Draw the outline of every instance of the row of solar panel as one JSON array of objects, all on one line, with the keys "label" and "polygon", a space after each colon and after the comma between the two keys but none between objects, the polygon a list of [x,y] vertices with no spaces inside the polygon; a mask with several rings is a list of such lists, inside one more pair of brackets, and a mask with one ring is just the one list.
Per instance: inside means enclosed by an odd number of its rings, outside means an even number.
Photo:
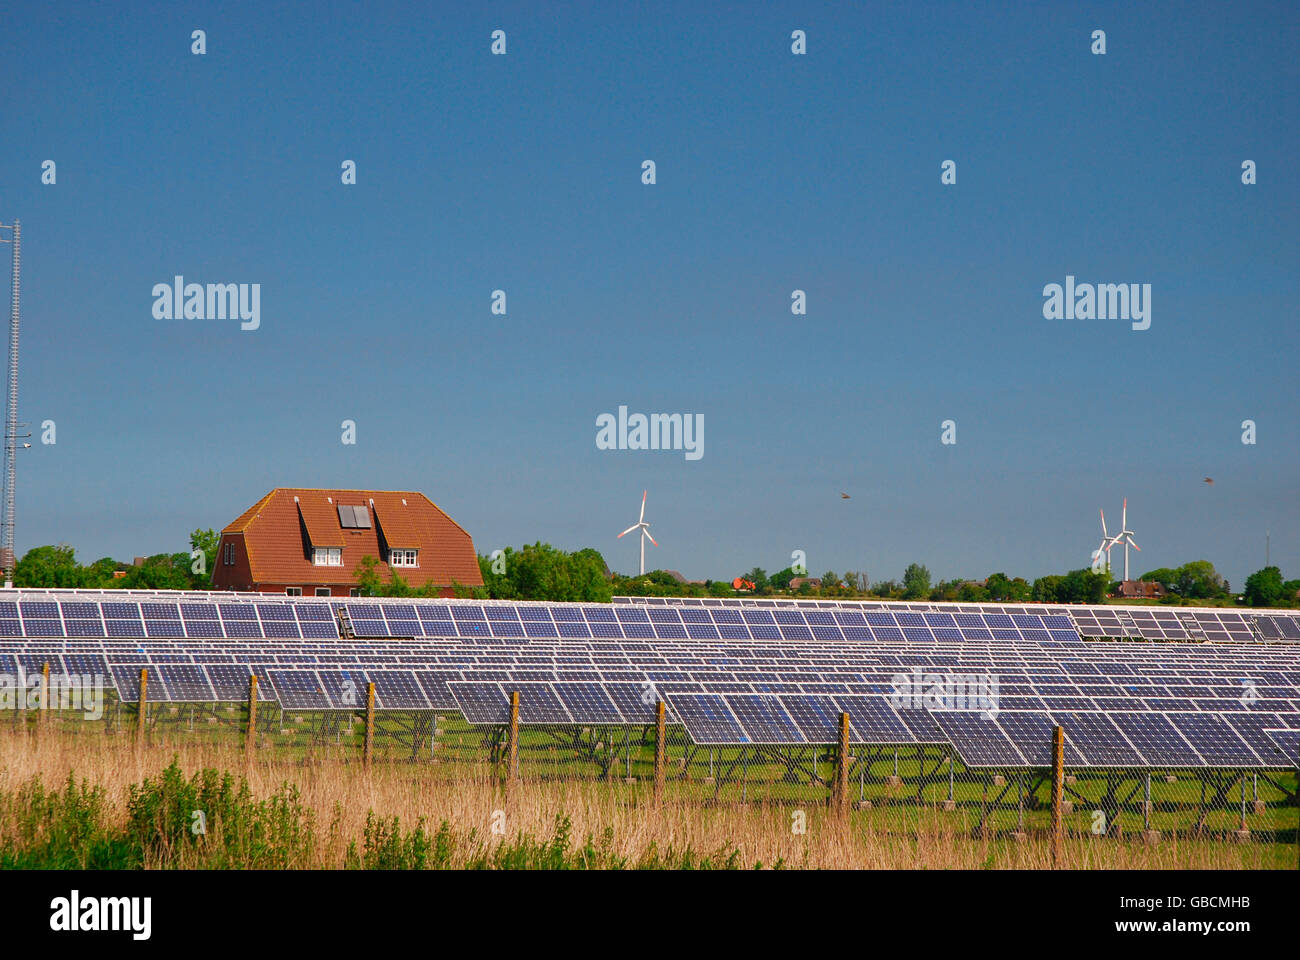
[{"label": "row of solar panel", "polygon": [[[944,602],[857,601],[851,600],[816,600],[804,598],[717,598],[616,596],[612,598],[613,605],[663,606],[698,605],[703,606],[776,608],[785,607],[825,609],[902,610],[913,612],[1018,613],[1040,613],[1058,615],[1084,615],[1149,617],[1161,619],[1190,615],[1200,618],[1218,618],[1225,622],[1250,619],[1260,614],[1258,610],[1250,609],[1242,610],[1229,608],[1124,606],[1108,604],[1096,605],[1054,605],[956,604]],[[1300,616],[1300,609],[1269,610],[1269,615]]]},{"label": "row of solar panel", "polygon": [[273,661],[277,658],[301,662],[345,662],[356,656],[382,656],[410,662],[450,662],[553,666],[612,663],[661,664],[792,670],[806,666],[850,670],[864,667],[979,668],[1003,672],[1034,668],[1071,673],[1121,675],[1157,671],[1164,667],[1229,672],[1241,669],[1295,671],[1300,667],[1300,658],[1278,654],[1267,648],[1242,648],[1236,657],[1201,647],[1184,648],[1107,645],[1073,649],[1067,657],[1029,645],[993,646],[990,653],[974,653],[968,645],[954,645],[944,652],[908,652],[908,647],[825,647],[753,645],[638,644],[533,644],[516,648],[458,641],[444,643],[358,644],[218,644],[151,642],[143,644],[63,643],[24,644],[0,643],[0,656],[17,657],[29,663],[69,655],[98,655],[115,662],[171,661],[190,662]]},{"label": "row of solar panel", "polygon": [[0,637],[57,638],[135,638],[326,639],[339,637],[333,609],[327,604],[181,603],[147,602],[29,601],[0,601]]},{"label": "row of solar panel", "polygon": [[1300,725],[1300,713],[1245,712],[1201,713],[1176,712],[1016,711],[936,711],[895,708],[886,697],[856,697],[671,694],[668,699],[694,743],[719,745],[752,744],[785,745],[832,743],[838,738],[838,713],[849,714],[852,743],[885,745],[919,743],[950,743],[966,766],[1001,768],[1050,766],[1052,728],[1058,724],[1064,729],[1066,766],[1093,768],[1277,768],[1296,765],[1296,755],[1283,755],[1265,730]]},{"label": "row of solar panel", "polygon": [[[789,694],[898,694],[885,675],[863,683],[790,673],[782,679],[723,679],[717,674],[576,670],[561,674],[531,671],[427,669],[376,664],[322,666],[315,668],[300,664],[201,665],[153,663],[110,665],[109,674],[123,701],[138,700],[138,679],[142,668],[151,676],[150,699],[189,702],[239,701],[247,696],[247,678],[252,671],[275,685],[287,709],[337,709],[352,705],[330,687],[352,679],[351,695],[371,674],[380,673],[388,685],[404,677],[410,689],[459,681],[499,683],[526,690],[552,682],[636,685],[645,695],[785,693]],[[1256,711],[1300,710],[1296,686],[1252,686],[1245,700],[1238,685],[1207,682],[1199,686],[1183,677],[1184,685],[1175,687],[1171,678],[1162,683],[1129,684],[1003,683],[996,688],[996,704],[1002,710],[1221,712],[1249,708]],[[427,703],[417,698],[393,702],[385,686],[379,689],[383,708],[395,709],[452,708],[456,704],[446,700]],[[75,664],[85,677],[104,667],[85,661]],[[297,681],[316,676],[316,688]],[[908,699],[919,704],[930,702],[919,694]]]}]

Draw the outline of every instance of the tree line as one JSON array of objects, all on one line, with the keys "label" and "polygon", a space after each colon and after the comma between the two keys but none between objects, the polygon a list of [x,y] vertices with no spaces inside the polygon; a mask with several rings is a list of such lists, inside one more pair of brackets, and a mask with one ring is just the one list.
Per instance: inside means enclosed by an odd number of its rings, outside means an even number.
[{"label": "tree line", "polygon": [[[1120,587],[1105,573],[1079,569],[1029,580],[997,571],[980,580],[958,578],[934,582],[925,564],[909,563],[899,580],[870,581],[865,571],[825,572],[817,579],[788,567],[770,575],[757,565],[739,577],[754,584],[754,589],[733,590],[732,579],[683,582],[663,569],[636,576],[611,572],[601,553],[592,548],[568,552],[541,541],[477,558],[484,586],[450,585],[457,596],[498,599],[607,602],[615,595],[705,597],[732,597],[741,595],[979,602],[1102,603]],[[73,547],[47,545],[29,549],[15,565],[14,582],[17,587],[209,590],[220,536],[211,529],[197,529],[190,535],[191,553],[155,554],[138,566],[105,557],[84,566],[77,561]],[[1239,599],[1209,561],[1199,559],[1175,568],[1158,568],[1144,573],[1140,579],[1162,585],[1165,603],[1200,601],[1266,607],[1297,607],[1300,579],[1285,580],[1278,566],[1268,566],[1248,576]],[[445,586],[412,587],[400,570],[367,556],[359,566],[355,582],[363,596],[438,596]]]}]

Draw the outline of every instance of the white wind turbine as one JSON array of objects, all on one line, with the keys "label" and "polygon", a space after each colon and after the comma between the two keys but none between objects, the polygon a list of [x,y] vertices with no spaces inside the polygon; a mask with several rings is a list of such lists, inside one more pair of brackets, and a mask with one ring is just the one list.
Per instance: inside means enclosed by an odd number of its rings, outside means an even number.
[{"label": "white wind turbine", "polygon": [[640,575],[645,575],[645,553],[644,548],[645,542],[648,538],[653,545],[659,546],[649,533],[649,524],[644,521],[644,517],[646,498],[646,491],[643,491],[643,499],[639,519],[637,523],[631,526],[618,535],[618,538],[639,529],[641,533],[640,548]]},{"label": "white wind turbine", "polygon": [[1128,548],[1131,546],[1140,552],[1140,548],[1133,539],[1133,534],[1127,527],[1127,498],[1123,499],[1123,509],[1120,533],[1113,539],[1116,544],[1123,542],[1124,548],[1124,582],[1129,580]]},{"label": "white wind turbine", "polygon": [[1108,535],[1104,515],[1104,510],[1099,510],[1103,535],[1099,546],[1093,554],[1093,559],[1100,559],[1105,553],[1105,562],[1107,573],[1109,573],[1109,556],[1111,548],[1119,542],[1119,537],[1112,537]]}]

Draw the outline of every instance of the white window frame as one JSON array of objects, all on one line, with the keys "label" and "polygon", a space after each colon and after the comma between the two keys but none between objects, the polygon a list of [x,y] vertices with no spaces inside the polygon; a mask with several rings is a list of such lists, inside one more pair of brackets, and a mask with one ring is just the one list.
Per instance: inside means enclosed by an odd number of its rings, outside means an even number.
[{"label": "white window frame", "polygon": [[224,545],[223,556],[223,561],[225,565],[235,565],[235,545],[229,542]]},{"label": "white window frame", "polygon": [[315,547],[312,560],[314,566],[342,566],[342,547]]},{"label": "white window frame", "polygon": [[292,586],[284,588],[287,596],[302,596],[302,588]]},{"label": "white window frame", "polygon": [[404,567],[419,568],[418,555],[418,550],[414,549],[390,549],[389,564],[395,567]]},{"label": "white window frame", "polygon": [[316,587],[315,590],[314,595],[318,597],[327,597],[333,595],[330,587]]}]

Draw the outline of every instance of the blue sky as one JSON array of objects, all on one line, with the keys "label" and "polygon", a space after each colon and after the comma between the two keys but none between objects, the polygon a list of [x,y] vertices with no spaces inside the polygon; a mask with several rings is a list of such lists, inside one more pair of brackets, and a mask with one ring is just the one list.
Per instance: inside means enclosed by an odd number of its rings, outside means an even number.
[{"label": "blue sky", "polygon": [[[275,485],[424,490],[474,535],[479,552],[535,540],[601,550],[615,570],[635,570],[636,544],[615,540],[649,488],[650,563],[702,578],[784,567],[801,548],[814,571],[853,569],[895,579],[915,559],[938,577],[1047,574],[1086,565],[1099,537],[1098,507],[1115,516],[1128,496],[1136,570],[1210,558],[1235,586],[1263,563],[1265,530],[1284,573],[1300,576],[1300,403],[1296,393],[1300,16],[1293,4],[671,4],[134,4],[127,7],[48,3],[0,12],[6,91],[0,118],[0,221],[23,220],[24,248],[21,420],[57,423],[57,441],[19,454],[17,547],[70,542],[84,561],[186,549],[189,530],[222,526]],[[1042,287],[1070,274],[1082,282],[1152,284],[1152,328],[1135,332],[1122,320],[1044,320]],[[597,450],[595,417],[623,403],[632,411],[704,414],[705,453]],[[178,274],[198,283],[261,283],[261,329],[221,320],[154,320],[151,289]],[[807,31],[808,55],[791,55],[791,30]],[[807,291],[807,317],[790,314],[793,289]],[[492,290],[507,291],[507,316],[490,314]],[[508,54],[490,55],[490,33],[506,30]],[[207,55],[191,55],[191,30],[207,31]],[[1089,53],[1092,30],[1106,30],[1107,55]],[[342,420],[357,421],[357,445],[340,443]],[[357,185],[340,184],[343,160],[357,161]],[[957,444],[939,443],[944,419],[957,421]],[[40,184],[43,160],[57,161],[57,184]],[[1241,184],[1242,160],[1256,161],[1258,184]],[[1257,422],[1258,443],[1241,444],[1242,420]],[[957,185],[939,183],[946,159],[957,162]],[[657,184],[640,183],[644,159],[656,161]]]}]

